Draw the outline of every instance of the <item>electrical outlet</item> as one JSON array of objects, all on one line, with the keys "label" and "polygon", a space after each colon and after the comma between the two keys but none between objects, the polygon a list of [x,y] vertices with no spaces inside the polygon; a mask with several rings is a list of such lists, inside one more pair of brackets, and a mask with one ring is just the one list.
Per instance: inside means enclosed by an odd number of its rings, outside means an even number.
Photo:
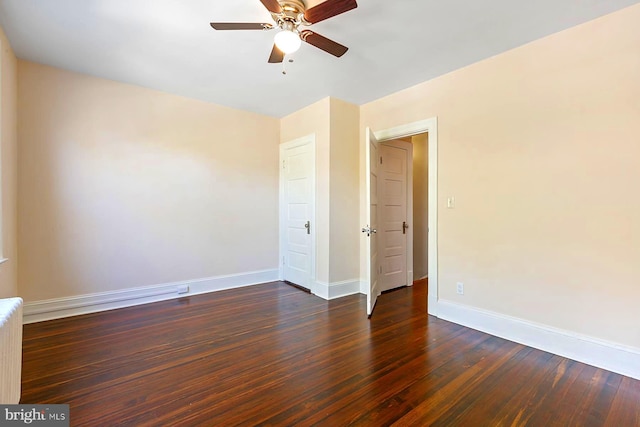
[{"label": "electrical outlet", "polygon": [[187,285],[179,285],[177,289],[178,294],[182,294],[190,292],[189,291],[189,286]]},{"label": "electrical outlet", "polygon": [[457,282],[457,294],[463,295],[464,293],[464,284],[461,282]]}]

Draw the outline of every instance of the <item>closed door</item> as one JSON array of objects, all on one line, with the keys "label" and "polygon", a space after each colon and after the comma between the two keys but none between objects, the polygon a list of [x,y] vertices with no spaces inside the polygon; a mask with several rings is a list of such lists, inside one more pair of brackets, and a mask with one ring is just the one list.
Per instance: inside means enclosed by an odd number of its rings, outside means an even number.
[{"label": "closed door", "polygon": [[281,145],[281,235],[282,279],[312,291],[314,258],[313,247],[313,234],[315,230],[314,216],[315,162],[315,151],[312,138]]},{"label": "closed door", "polygon": [[381,265],[380,286],[381,292],[408,285],[407,263],[409,223],[408,206],[408,163],[410,159],[410,152],[411,144],[405,142],[405,148],[382,143],[380,147],[381,164],[379,166],[380,188],[379,201],[381,208],[380,228],[378,233],[380,238],[380,259]]}]

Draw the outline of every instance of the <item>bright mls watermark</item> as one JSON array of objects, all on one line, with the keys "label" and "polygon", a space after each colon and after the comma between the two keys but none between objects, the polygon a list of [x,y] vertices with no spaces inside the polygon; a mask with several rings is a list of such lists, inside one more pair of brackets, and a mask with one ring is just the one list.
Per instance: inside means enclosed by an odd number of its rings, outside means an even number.
[{"label": "bright mls watermark", "polygon": [[23,426],[27,425],[31,426],[48,427],[69,427],[69,405],[62,404],[56,405],[40,405],[21,404],[17,405],[0,405],[0,426]]}]

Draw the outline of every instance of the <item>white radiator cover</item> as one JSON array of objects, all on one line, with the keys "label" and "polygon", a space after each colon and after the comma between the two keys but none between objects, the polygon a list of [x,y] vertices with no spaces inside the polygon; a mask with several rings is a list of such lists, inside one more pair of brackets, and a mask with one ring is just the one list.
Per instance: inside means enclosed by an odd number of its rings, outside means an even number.
[{"label": "white radiator cover", "polygon": [[20,399],[21,391],[22,336],[23,327],[22,316],[23,299],[19,298],[9,298],[7,299],[0,299],[0,404],[18,404]]}]

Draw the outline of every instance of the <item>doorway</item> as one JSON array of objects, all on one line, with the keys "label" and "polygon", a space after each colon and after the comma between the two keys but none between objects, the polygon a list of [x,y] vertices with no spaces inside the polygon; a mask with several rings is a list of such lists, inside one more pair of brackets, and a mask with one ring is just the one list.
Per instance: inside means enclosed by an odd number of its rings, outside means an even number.
[{"label": "doorway", "polygon": [[[429,314],[437,315],[438,287],[437,207],[437,117],[375,132],[366,128],[366,147],[373,146],[395,139],[404,139],[428,132],[427,163],[428,186],[428,194],[423,196],[427,199],[428,215],[426,230],[428,252],[427,261],[427,268],[429,279],[427,309]],[[381,257],[379,253],[374,262],[371,256],[374,254],[373,239],[368,238],[363,244],[363,265],[368,266],[363,272],[367,279],[365,289],[368,298],[367,311],[371,316],[377,297],[381,292],[379,281],[375,273],[381,272]],[[372,224],[372,215],[381,213],[380,204],[370,204],[371,195],[378,192],[373,186],[380,186],[375,179],[366,179],[366,213],[364,219],[365,224]],[[407,277],[411,273],[411,278],[407,278],[407,284],[411,284],[413,280],[413,256],[407,256]],[[373,150],[367,149],[365,153],[366,166],[372,164],[370,155]],[[409,228],[413,219],[413,209],[410,214]],[[407,247],[407,252],[413,252],[413,245]],[[366,168],[366,178],[370,173],[370,168]],[[372,280],[375,276],[376,280]]]},{"label": "doorway", "polygon": [[429,133],[422,133],[410,137],[413,148],[413,171],[412,175],[413,181],[413,215],[412,220],[413,230],[412,234],[413,240],[412,250],[413,248],[413,281],[415,282],[424,280],[428,278],[429,270],[429,217],[430,213],[428,195],[429,197],[429,158],[428,154],[429,144]]}]

